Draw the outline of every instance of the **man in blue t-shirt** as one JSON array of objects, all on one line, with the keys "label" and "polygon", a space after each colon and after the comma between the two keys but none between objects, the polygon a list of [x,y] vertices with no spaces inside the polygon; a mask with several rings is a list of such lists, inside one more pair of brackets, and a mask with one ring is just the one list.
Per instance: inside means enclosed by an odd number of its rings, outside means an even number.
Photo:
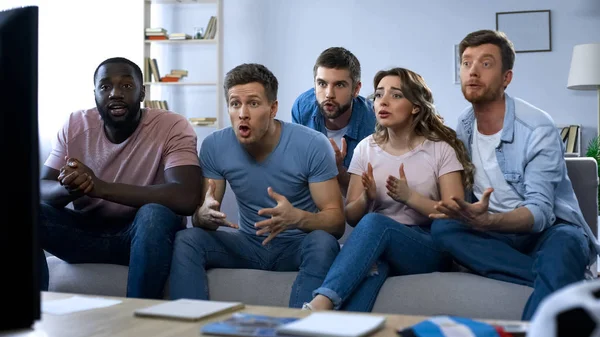
[{"label": "man in blue t-shirt", "polygon": [[358,59],[347,49],[340,47],[331,47],[322,52],[317,59],[313,69],[315,87],[308,90],[300,95],[295,101],[292,108],[292,121],[319,131],[328,137],[335,153],[337,166],[339,171],[338,180],[343,190],[346,191],[349,181],[349,176],[347,169],[350,164],[355,147],[361,140],[374,133],[376,121],[372,102],[359,95],[361,87],[361,68]]},{"label": "man in blue t-shirt", "polygon": [[[339,251],[338,240],[344,233],[344,219],[342,197],[336,177],[338,173],[333,152],[326,137],[320,133],[305,127],[275,119],[278,106],[277,95],[278,81],[266,67],[256,64],[242,64],[227,73],[224,84],[232,126],[212,133],[203,141],[200,152],[200,160],[204,175],[203,202],[193,216],[193,228],[182,230],[175,238],[170,281],[170,294],[173,299],[183,298],[208,299],[206,268],[239,268],[281,271],[299,271],[291,293],[289,307],[300,308],[312,298],[311,292],[320,286]],[[240,225],[228,223],[220,208],[227,181],[238,200]],[[216,230],[222,226],[238,229],[226,231]]]}]

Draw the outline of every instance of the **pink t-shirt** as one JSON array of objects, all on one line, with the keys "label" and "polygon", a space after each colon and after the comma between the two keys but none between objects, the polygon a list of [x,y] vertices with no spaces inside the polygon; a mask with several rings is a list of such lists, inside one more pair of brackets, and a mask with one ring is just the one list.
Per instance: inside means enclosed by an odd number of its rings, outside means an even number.
[{"label": "pink t-shirt", "polygon": [[[78,159],[92,170],[98,178],[108,182],[114,182],[132,185],[144,186],[164,183],[164,170],[174,167],[188,165],[199,166],[197,152],[197,137],[190,123],[182,115],[159,109],[143,109],[140,124],[131,136],[119,145],[109,141],[103,129],[103,122],[96,108],[73,112],[54,140],[52,150],[44,165],[58,170],[65,165],[65,156]],[[85,196],[73,201],[74,209],[89,214],[118,219],[131,218],[135,215],[136,209],[131,207],[100,199]]]},{"label": "pink t-shirt", "polygon": [[463,166],[457,158],[454,149],[445,142],[435,142],[427,140],[411,151],[399,156],[389,154],[376,144],[371,135],[361,141],[355,149],[348,173],[359,175],[367,171],[368,163],[371,163],[376,186],[376,198],[370,211],[383,214],[404,225],[426,225],[432,222],[429,218],[404,204],[396,201],[387,195],[386,181],[389,175],[399,177],[399,170],[400,164],[404,163],[404,170],[409,187],[420,194],[433,200],[440,200],[440,195],[438,183],[438,177],[451,172],[463,170]]}]

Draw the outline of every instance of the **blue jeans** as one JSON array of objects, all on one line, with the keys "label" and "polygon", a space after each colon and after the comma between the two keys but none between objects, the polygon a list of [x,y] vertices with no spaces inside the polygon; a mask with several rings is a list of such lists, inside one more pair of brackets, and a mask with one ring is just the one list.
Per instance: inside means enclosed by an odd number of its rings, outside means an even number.
[{"label": "blue jeans", "polygon": [[[140,207],[133,220],[113,221],[94,216],[86,215],[64,208],[58,208],[42,203],[39,215],[39,236],[42,249],[69,263],[103,263],[129,265],[127,289],[127,297],[162,299],[165,283],[168,276],[172,257],[172,250],[175,233],[184,228],[183,218],[164,206],[157,204],[148,204]],[[43,251],[40,255],[42,273],[42,290],[47,290],[49,281],[48,266]]]},{"label": "blue jeans", "polygon": [[435,241],[452,255],[458,263],[485,277],[528,286],[534,288],[522,314],[522,320],[530,320],[541,301],[552,292],[572,283],[583,280],[590,252],[589,243],[582,229],[577,226],[563,223],[554,225],[540,233],[524,233],[514,234],[508,233],[486,232],[475,230],[455,220],[435,220],[432,225],[432,235]]},{"label": "blue jeans", "polygon": [[[369,213],[362,218],[350,235],[340,252],[321,287],[315,290],[313,295],[323,295],[331,300],[336,310],[359,311],[367,312],[371,311],[378,293],[388,275],[402,275],[426,273],[448,269],[450,265],[450,257],[435,246],[427,226],[409,226],[401,224],[386,216],[376,213]],[[377,262],[377,273],[371,272],[372,266]]]},{"label": "blue jeans", "polygon": [[177,233],[175,240],[169,290],[172,299],[186,298],[208,300],[209,293],[206,270],[212,268],[234,268],[255,269],[277,271],[299,271],[293,286],[288,305],[293,308],[299,308],[311,299],[311,292],[320,285],[339,251],[339,245],[336,239],[330,234],[321,230],[313,231],[309,233],[291,237],[277,237],[264,246],[261,244],[265,237],[248,234],[238,231],[210,231],[199,228],[190,228]]}]

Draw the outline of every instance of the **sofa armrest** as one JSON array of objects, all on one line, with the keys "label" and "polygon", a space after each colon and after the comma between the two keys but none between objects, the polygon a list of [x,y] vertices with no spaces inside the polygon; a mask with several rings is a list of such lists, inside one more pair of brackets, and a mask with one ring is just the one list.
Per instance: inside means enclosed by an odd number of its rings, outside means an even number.
[{"label": "sofa armrest", "polygon": [[595,236],[598,237],[598,167],[595,159],[590,157],[565,157],[567,167],[568,175],[571,181],[582,212],[585,219]]}]

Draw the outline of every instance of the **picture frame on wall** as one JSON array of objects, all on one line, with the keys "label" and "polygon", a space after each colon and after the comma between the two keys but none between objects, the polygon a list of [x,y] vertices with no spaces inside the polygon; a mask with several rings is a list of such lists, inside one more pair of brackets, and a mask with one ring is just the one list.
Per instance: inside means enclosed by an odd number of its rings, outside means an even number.
[{"label": "picture frame on wall", "polygon": [[515,53],[542,52],[547,52],[552,51],[551,30],[551,10],[529,10],[527,11],[496,12],[496,30],[505,33],[514,45]]},{"label": "picture frame on wall", "polygon": [[461,57],[459,51],[459,46],[460,45],[456,44],[453,47],[453,60],[454,62],[453,77],[454,84],[460,84],[460,77]]}]

